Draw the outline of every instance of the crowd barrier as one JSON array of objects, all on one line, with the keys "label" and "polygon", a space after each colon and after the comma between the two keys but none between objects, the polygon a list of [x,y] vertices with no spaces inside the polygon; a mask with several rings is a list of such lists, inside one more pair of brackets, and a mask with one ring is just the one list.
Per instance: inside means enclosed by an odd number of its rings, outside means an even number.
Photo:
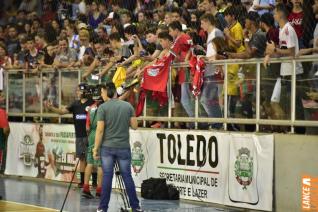
[{"label": "crowd barrier", "polygon": [[[147,104],[147,97],[142,117],[137,118],[147,126],[145,122],[158,121],[165,122],[167,128],[171,128],[173,123],[182,122],[193,124],[193,129],[203,129],[199,126],[208,123],[223,123],[223,130],[227,130],[230,124],[255,125],[255,132],[264,132],[264,128],[271,126],[290,126],[290,130],[293,134],[295,127],[302,126],[312,130],[316,133],[318,125],[318,109],[317,102],[309,100],[306,92],[316,91],[317,74],[311,72],[318,56],[305,56],[298,58],[288,58],[272,59],[270,68],[265,69],[263,65],[263,61],[259,59],[241,60],[229,60],[219,61],[208,64],[217,67],[222,67],[224,74],[224,79],[217,81],[219,105],[222,111],[222,116],[218,118],[208,117],[200,98],[190,94],[189,105],[192,115],[189,116],[189,111],[185,112],[182,106],[173,101],[172,88],[175,85],[174,80],[174,70],[190,66],[186,63],[174,64],[170,67],[168,87],[169,100],[167,107],[159,112],[154,112],[151,104]],[[10,116],[21,116],[23,121],[28,120],[28,117],[38,117],[39,120],[46,121],[50,118],[55,117],[59,118],[59,123],[61,123],[61,118],[72,117],[68,115],[61,116],[50,112],[44,106],[44,101],[51,100],[55,106],[60,107],[70,104],[76,97],[75,91],[77,85],[81,80],[81,76],[85,68],[79,69],[70,69],[54,70],[46,69],[35,73],[31,71],[27,73],[22,70],[9,70],[5,71],[4,79],[6,98],[5,106]],[[228,93],[228,83],[229,71],[233,65],[239,65],[245,76],[244,82],[249,82],[250,87],[249,100],[250,107],[252,113],[250,117],[244,116],[244,102],[237,96],[238,100],[233,114],[229,114],[229,103],[230,99]],[[274,64],[278,64],[283,62],[287,62],[291,63],[293,68],[291,78],[285,77],[281,79],[279,84],[280,91],[275,103],[272,102],[273,106],[264,105],[263,97],[273,98],[279,72]],[[303,64],[305,74],[301,78],[296,75],[296,64],[300,62]],[[95,81],[88,77],[88,82],[93,85],[104,81],[103,80]],[[103,79],[111,79],[113,71]],[[299,110],[299,101],[303,108]],[[191,80],[186,82],[190,86]],[[270,107],[274,111],[269,111]],[[138,97],[134,99],[137,101]]]},{"label": "crowd barrier", "polygon": [[[132,156],[132,174],[138,190],[140,191],[141,182],[151,177],[159,177],[166,178],[169,184],[174,184],[179,190],[182,199],[219,204],[223,205],[257,210],[282,212],[289,211],[314,211],[317,206],[318,171],[316,167],[318,160],[316,152],[318,148],[317,136],[282,134],[267,134],[224,132],[193,130],[147,129],[130,130],[130,140]],[[8,146],[8,155],[5,174],[12,175],[43,178],[51,180],[70,181],[76,161],[74,156],[75,152],[75,138],[73,125],[20,123],[11,122],[10,127],[12,132],[9,137]]]}]

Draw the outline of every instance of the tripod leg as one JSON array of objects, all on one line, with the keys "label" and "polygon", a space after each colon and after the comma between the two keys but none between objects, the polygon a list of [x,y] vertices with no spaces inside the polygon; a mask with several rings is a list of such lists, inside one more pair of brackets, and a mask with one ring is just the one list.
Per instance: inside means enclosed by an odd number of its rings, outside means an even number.
[{"label": "tripod leg", "polygon": [[125,190],[125,186],[121,175],[120,176],[120,171],[118,163],[116,161],[115,165],[116,177],[118,181],[119,186],[121,191],[121,193],[123,200],[125,208],[130,208],[130,205],[126,189]]},{"label": "tripod leg", "polygon": [[74,174],[73,172],[72,178],[69,184],[67,192],[64,200],[62,206],[60,210],[60,212],[62,212],[64,208],[64,206],[66,202],[70,189],[74,179],[75,173],[76,175],[77,168],[79,164],[80,161],[79,158],[75,167]]}]

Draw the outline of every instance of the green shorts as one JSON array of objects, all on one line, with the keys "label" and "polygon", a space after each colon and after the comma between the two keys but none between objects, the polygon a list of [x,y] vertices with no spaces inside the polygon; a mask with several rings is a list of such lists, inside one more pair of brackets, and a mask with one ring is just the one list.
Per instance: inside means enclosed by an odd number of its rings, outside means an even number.
[{"label": "green shorts", "polygon": [[87,156],[87,164],[92,164],[90,165],[101,167],[101,161],[99,158],[98,160],[94,160],[93,155],[93,150],[94,146],[90,147],[92,146],[88,147]]},{"label": "green shorts", "polygon": [[96,160],[94,160],[93,155],[93,151],[95,139],[95,135],[96,131],[94,130],[93,129],[91,133],[90,133],[88,137],[89,142],[88,146],[89,145],[87,150],[87,154],[86,161],[87,159],[87,164],[92,164],[90,165],[101,167],[101,161],[100,159]]}]

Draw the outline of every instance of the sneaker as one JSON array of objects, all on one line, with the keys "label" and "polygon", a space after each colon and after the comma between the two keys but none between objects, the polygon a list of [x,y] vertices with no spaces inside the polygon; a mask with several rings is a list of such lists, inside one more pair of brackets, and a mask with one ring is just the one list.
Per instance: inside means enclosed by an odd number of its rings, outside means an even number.
[{"label": "sneaker", "polygon": [[101,197],[101,193],[96,192],[96,197],[99,198]]},{"label": "sneaker", "polygon": [[83,191],[82,194],[82,196],[88,199],[91,199],[95,197],[90,193],[92,192]]},{"label": "sneaker", "polygon": [[102,209],[97,209],[97,212],[104,212],[104,210]]}]

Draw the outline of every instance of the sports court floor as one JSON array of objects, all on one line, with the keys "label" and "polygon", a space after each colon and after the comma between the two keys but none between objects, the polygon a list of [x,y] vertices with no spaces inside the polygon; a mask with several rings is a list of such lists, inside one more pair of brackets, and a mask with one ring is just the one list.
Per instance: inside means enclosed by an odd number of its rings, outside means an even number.
[{"label": "sports court floor", "polygon": [[[36,212],[42,212],[59,211],[62,205],[67,189],[66,184],[54,182],[54,183],[43,181],[37,181],[29,179],[12,177],[0,177],[0,194],[3,198],[0,202],[0,212],[4,211],[15,212],[19,211]],[[182,212],[221,212],[219,211],[232,212],[240,211],[242,210],[234,209],[216,208],[204,203],[189,202],[181,201],[169,201],[147,200],[140,198],[142,208],[146,211],[160,211],[169,212],[173,211]],[[76,188],[72,188],[71,190],[63,211],[78,212],[91,212],[96,211],[99,201],[99,199],[86,199],[82,197],[80,190]],[[122,205],[122,198],[115,192],[113,192],[111,198],[109,212],[119,212]]]}]

